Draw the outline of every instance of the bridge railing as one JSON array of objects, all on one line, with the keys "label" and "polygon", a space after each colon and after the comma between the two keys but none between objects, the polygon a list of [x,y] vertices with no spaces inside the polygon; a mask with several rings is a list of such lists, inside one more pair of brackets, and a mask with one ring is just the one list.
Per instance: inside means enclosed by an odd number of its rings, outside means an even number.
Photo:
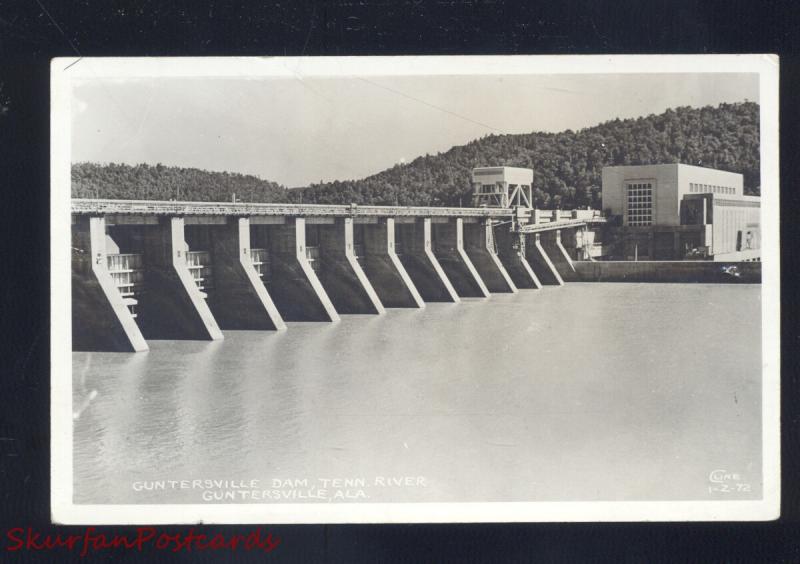
[{"label": "bridge railing", "polygon": [[263,282],[268,283],[271,279],[272,268],[270,254],[268,249],[251,249],[250,254],[252,263],[257,273]]},{"label": "bridge railing", "polygon": [[532,213],[532,219],[531,223],[538,225],[571,221],[604,222],[605,218],[600,210],[592,209],[556,210],[534,209]]},{"label": "bridge railing", "polygon": [[187,266],[194,279],[196,284],[200,290],[204,292],[209,290],[213,290],[213,269],[211,265],[211,260],[210,253],[206,251],[189,251],[185,253]]},{"label": "bridge railing", "polygon": [[432,217],[440,216],[463,217],[502,217],[511,215],[513,210],[505,208],[481,208],[401,206],[345,205],[310,204],[292,204],[201,202],[164,201],[148,200],[77,199],[71,199],[72,214],[89,214],[93,213],[112,214],[156,215],[218,215],[251,216],[263,215],[300,217],[313,216],[332,216],[339,217],[372,216],[394,217],[407,216]]},{"label": "bridge railing", "polygon": [[320,254],[320,250],[318,246],[306,246],[306,257],[312,268],[315,272],[319,272],[321,269]]},{"label": "bridge railing", "polygon": [[142,254],[124,253],[108,254],[107,259],[108,270],[114,283],[133,317],[137,317],[137,308],[138,300],[143,292],[143,280],[144,276]]}]

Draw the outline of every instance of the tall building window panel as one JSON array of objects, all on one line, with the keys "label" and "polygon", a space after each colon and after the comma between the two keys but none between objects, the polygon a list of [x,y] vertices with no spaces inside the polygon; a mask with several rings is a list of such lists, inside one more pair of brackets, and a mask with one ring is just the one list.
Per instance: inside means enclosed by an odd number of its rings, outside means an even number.
[{"label": "tall building window panel", "polygon": [[652,225],[653,193],[653,187],[652,182],[631,182],[626,185],[627,195],[627,209],[628,211],[627,222],[629,226],[647,226]]}]

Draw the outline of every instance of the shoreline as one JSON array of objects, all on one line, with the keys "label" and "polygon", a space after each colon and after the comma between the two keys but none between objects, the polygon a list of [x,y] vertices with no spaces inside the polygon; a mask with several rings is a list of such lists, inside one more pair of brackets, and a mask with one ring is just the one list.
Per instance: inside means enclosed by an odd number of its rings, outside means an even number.
[{"label": "shoreline", "polygon": [[[565,281],[588,282],[704,283],[747,284],[761,284],[761,262],[725,262],[703,261],[573,261],[574,271],[571,276],[565,277]],[[725,273],[731,269],[739,275]]]}]

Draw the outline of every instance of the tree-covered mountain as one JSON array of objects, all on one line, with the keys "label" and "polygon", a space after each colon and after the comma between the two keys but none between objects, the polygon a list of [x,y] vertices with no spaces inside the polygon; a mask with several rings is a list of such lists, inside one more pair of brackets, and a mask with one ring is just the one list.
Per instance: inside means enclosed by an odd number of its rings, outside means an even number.
[{"label": "tree-covered mountain", "polygon": [[759,105],[751,102],[699,108],[681,107],[657,115],[625,120],[617,119],[575,132],[490,135],[436,155],[426,155],[363,179],[328,182],[293,190],[250,176],[157,166],[98,165],[86,163],[73,165],[73,197],[144,198],[229,201],[235,191],[238,200],[258,202],[302,201],[308,203],[403,205],[470,205],[470,170],[477,166],[520,166],[534,169],[534,199],[537,207],[600,206],[601,168],[610,165],[649,164],[678,162],[743,173],[746,194],[759,194]]},{"label": "tree-covered mountain", "polygon": [[79,198],[142,199],[151,200],[224,201],[230,201],[234,195],[238,201],[280,203],[289,201],[286,189],[281,185],[250,175],[225,172],[213,172],[192,168],[183,168],[161,165],[140,164],[135,166],[117,164],[76,163],[71,168],[72,197]]}]

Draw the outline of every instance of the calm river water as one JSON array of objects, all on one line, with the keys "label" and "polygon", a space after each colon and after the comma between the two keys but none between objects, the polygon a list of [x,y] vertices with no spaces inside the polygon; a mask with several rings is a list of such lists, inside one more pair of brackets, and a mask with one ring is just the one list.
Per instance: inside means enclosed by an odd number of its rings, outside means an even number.
[{"label": "calm river water", "polygon": [[[357,501],[653,500],[760,498],[761,416],[760,285],[571,284],[451,304],[429,304],[425,310],[389,310],[385,316],[344,316],[339,324],[291,323],[287,332],[226,332],[223,342],[153,341],[147,354],[74,353],[74,499],[76,503],[151,503]],[[749,487],[738,493],[709,492],[709,473],[717,468],[741,474]]]}]

